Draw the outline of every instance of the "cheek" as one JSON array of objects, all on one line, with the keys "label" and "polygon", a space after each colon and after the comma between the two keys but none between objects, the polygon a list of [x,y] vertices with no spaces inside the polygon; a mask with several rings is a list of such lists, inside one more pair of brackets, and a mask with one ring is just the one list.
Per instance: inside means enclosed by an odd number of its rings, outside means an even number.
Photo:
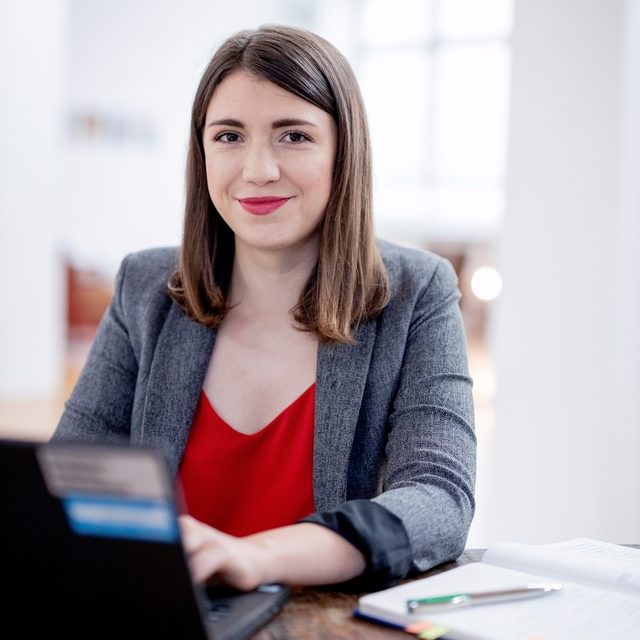
[{"label": "cheek", "polygon": [[218,196],[223,195],[231,180],[231,168],[230,163],[224,163],[220,157],[207,157],[205,163],[207,178],[207,183],[209,192],[213,199],[214,195]]},{"label": "cheek", "polygon": [[333,165],[329,169],[325,169],[323,173],[318,175],[318,184],[317,189],[323,202],[323,208],[326,207],[330,197],[333,181]]},{"label": "cheek", "polygon": [[316,199],[328,200],[331,190],[333,175],[333,158],[329,161],[325,158],[317,158],[307,163],[299,163],[296,167],[296,172],[299,177],[300,183],[306,185],[306,190]]},{"label": "cheek", "polygon": [[335,150],[326,156],[323,161],[322,166],[318,168],[318,173],[319,179],[325,192],[326,198],[328,199],[333,182],[335,162]]}]

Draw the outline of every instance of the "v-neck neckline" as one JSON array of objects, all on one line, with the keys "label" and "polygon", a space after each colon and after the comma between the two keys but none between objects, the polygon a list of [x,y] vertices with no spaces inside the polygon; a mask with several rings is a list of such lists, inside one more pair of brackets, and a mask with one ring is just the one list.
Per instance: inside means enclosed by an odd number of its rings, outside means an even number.
[{"label": "v-neck neckline", "polygon": [[223,424],[236,434],[247,437],[252,437],[263,433],[276,423],[281,421],[282,417],[303,399],[315,386],[316,382],[315,381],[266,425],[255,432],[248,434],[238,430],[231,425],[220,416],[216,410],[203,389],[201,392],[203,397],[216,418]]}]

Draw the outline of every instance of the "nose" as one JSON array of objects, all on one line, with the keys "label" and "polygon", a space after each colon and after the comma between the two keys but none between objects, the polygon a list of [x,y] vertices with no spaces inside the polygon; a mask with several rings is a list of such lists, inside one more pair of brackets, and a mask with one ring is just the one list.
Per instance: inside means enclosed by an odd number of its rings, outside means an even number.
[{"label": "nose", "polygon": [[243,170],[243,179],[248,182],[251,182],[257,185],[262,186],[268,183],[277,181],[280,177],[280,171],[278,163],[273,150],[268,143],[256,143],[249,145],[245,159]]}]

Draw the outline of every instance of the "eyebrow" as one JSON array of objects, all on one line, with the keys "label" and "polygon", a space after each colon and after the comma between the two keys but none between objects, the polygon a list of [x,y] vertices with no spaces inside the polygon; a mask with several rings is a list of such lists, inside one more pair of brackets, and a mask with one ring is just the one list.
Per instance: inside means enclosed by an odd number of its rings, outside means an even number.
[{"label": "eyebrow", "polygon": [[[289,118],[279,120],[272,123],[272,128],[275,129],[291,126],[312,126],[317,128],[316,124],[312,122],[300,119],[293,119]],[[208,124],[207,127],[220,126],[228,126],[240,128],[244,128],[244,124],[240,121],[230,118],[226,118],[213,121]]]},{"label": "eyebrow", "polygon": [[298,119],[283,119],[273,122],[272,126],[273,129],[292,126],[302,126],[306,125],[316,127],[318,126],[314,123],[309,121]]},{"label": "eyebrow", "polygon": [[221,119],[210,122],[207,126],[209,127],[216,126],[230,126],[240,128],[244,127],[243,123],[237,120],[233,119]]}]

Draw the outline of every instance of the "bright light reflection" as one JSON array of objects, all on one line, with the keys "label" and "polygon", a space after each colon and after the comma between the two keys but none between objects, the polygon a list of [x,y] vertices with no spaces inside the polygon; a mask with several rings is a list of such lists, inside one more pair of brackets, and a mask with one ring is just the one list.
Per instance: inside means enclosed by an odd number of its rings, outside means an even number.
[{"label": "bright light reflection", "polygon": [[502,280],[497,270],[491,267],[481,267],[474,272],[471,281],[471,287],[473,292],[479,299],[487,301],[495,299],[499,294],[502,288]]}]

